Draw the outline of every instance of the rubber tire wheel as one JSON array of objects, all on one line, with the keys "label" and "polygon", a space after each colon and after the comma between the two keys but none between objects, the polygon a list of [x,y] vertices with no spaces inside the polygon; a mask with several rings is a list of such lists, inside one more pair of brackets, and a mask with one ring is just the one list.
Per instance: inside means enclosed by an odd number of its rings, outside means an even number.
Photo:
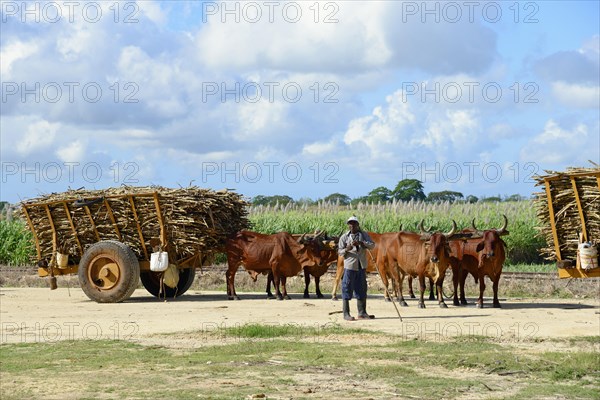
[{"label": "rubber tire wheel", "polygon": [[[194,281],[195,277],[195,268],[186,268],[179,271],[179,281],[176,289],[168,286],[164,284],[164,292],[160,295],[170,298],[178,297],[186,292],[190,288]],[[145,271],[140,274],[141,281],[143,285],[149,293],[156,297],[159,297],[160,285],[160,279],[161,273],[149,271]]]},{"label": "rubber tire wheel", "polygon": [[[126,245],[120,242],[111,240],[97,242],[86,250],[80,261],[78,271],[78,276],[81,287],[84,292],[90,299],[100,303],[116,303],[121,302],[129,298],[133,293],[139,284],[140,276],[139,262],[134,252]],[[90,263],[99,256],[104,256],[114,261],[117,265],[119,269],[119,277],[114,286],[108,289],[103,289],[98,286],[88,278],[88,271],[90,267]]]}]

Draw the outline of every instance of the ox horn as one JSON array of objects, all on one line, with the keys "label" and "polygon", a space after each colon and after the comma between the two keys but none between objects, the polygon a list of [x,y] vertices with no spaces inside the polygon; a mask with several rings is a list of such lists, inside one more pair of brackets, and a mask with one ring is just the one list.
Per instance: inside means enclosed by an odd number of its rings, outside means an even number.
[{"label": "ox horn", "polygon": [[424,223],[424,219],[422,219],[417,226],[418,230],[419,228],[420,234],[424,234],[425,233],[423,225]]},{"label": "ox horn", "polygon": [[506,233],[506,229],[508,225],[508,220],[506,216],[506,215],[502,214],[504,222],[502,227],[499,229],[497,229],[497,231],[499,234],[503,234]]},{"label": "ox horn", "polygon": [[302,234],[300,238],[299,237],[297,241],[300,243],[303,243],[306,235],[306,233],[305,233],[303,234]]},{"label": "ox horn", "polygon": [[452,221],[452,226],[451,230],[447,233],[443,234],[447,237],[449,237],[453,235],[457,230],[457,225],[455,221],[453,219]]},{"label": "ox horn", "polygon": [[401,222],[399,225],[399,231],[401,232],[402,231],[403,225]]},{"label": "ox horn", "polygon": [[471,226],[475,231],[479,231],[475,224],[475,218],[473,218],[471,222]]}]

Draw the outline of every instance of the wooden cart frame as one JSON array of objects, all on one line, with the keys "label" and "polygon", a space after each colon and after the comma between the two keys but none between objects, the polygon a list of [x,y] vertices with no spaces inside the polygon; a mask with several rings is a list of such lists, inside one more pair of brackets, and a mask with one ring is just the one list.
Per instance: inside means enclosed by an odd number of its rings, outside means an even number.
[{"label": "wooden cart frame", "polygon": [[587,271],[580,268],[579,256],[577,259],[575,268],[573,268],[571,260],[564,260],[560,248],[560,239],[558,235],[551,189],[553,181],[562,180],[566,178],[570,180],[573,189],[581,226],[581,230],[584,241],[589,241],[588,231],[586,225],[586,221],[581,200],[577,186],[577,178],[584,178],[595,177],[600,191],[600,171],[596,172],[566,173],[558,175],[545,177],[543,178],[548,205],[548,209],[557,261],[558,272],[560,278],[581,278],[600,277],[600,267]]},{"label": "wooden cart frame", "polygon": [[[146,193],[124,194],[104,196],[82,197],[26,204],[22,204],[23,213],[33,236],[36,248],[38,261],[42,261],[42,253],[40,245],[40,239],[30,216],[30,209],[34,207],[44,207],[50,226],[52,235],[52,259],[45,265],[38,265],[38,273],[40,277],[75,274],[79,273],[81,281],[82,276],[79,263],[69,263],[65,268],[59,268],[57,264],[57,254],[59,250],[58,235],[52,215],[51,209],[63,209],[66,216],[82,260],[84,255],[87,251],[71,215],[73,208],[83,208],[95,235],[96,240],[94,244],[110,242],[119,243],[119,247],[129,250],[137,260],[139,270],[134,272],[139,276],[142,272],[142,282],[148,291],[156,296],[160,293],[164,293],[168,296],[170,292],[175,296],[182,294],[189,288],[194,277],[195,269],[202,266],[204,260],[200,252],[187,257],[179,259],[175,253],[174,248],[167,240],[165,223],[161,209],[158,191]],[[160,292],[156,286],[160,280],[160,273],[150,271],[150,256],[146,242],[152,247],[160,245],[161,251],[168,251],[170,263],[176,265],[180,272],[180,276],[185,275],[185,281],[180,290]],[[122,235],[118,224],[109,202],[110,199],[119,199],[128,201],[136,225],[138,244],[141,249],[141,256],[139,259],[122,241]],[[160,229],[158,233],[159,239],[153,238],[148,242],[144,236],[135,203],[135,198],[152,197]],[[89,205],[102,202],[106,210],[118,241],[112,240],[102,240]],[[93,281],[94,276],[90,277],[88,271],[88,281]],[[99,269],[97,274],[104,273]],[[92,300],[103,301],[96,298]],[[127,296],[117,301],[124,300]],[[100,275],[96,278],[101,279]]]}]

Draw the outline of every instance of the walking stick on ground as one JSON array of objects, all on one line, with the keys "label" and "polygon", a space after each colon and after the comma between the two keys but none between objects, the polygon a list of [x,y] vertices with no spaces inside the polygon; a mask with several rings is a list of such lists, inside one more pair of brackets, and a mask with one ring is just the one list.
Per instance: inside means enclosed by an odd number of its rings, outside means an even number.
[{"label": "walking stick on ground", "polygon": [[367,249],[368,252],[371,258],[371,259],[375,265],[375,268],[382,282],[383,287],[385,292],[387,296],[391,301],[394,306],[395,309],[400,320],[401,321],[402,321],[402,317],[401,316],[398,308],[393,298],[390,294],[386,285],[385,284],[377,266],[374,258],[370,250],[371,249]]}]

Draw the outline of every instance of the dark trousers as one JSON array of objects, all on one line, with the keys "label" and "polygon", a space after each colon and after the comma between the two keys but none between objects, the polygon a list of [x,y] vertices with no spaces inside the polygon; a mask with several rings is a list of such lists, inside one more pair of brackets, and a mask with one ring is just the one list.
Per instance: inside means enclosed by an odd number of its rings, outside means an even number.
[{"label": "dark trousers", "polygon": [[357,271],[354,270],[344,269],[344,273],[342,283],[342,298],[345,300],[350,300],[353,298],[353,294],[358,299],[365,299],[367,296],[367,285],[366,274],[365,269],[362,268]]}]

